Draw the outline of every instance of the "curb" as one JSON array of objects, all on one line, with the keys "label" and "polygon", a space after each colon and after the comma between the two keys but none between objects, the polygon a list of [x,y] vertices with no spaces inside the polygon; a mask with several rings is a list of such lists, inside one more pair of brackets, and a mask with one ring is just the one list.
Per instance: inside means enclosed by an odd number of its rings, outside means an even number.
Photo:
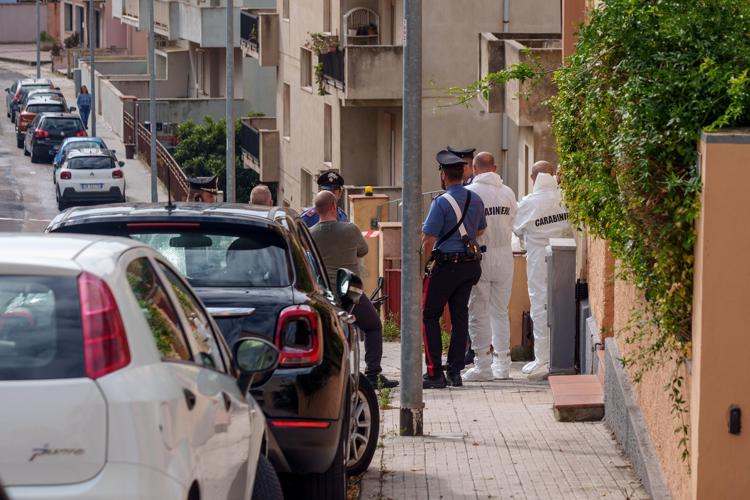
[{"label": "curb", "polygon": [[[0,56],[0,61],[12,63],[25,65],[33,67],[36,66],[36,60],[30,61],[26,59],[21,59],[10,57],[4,56]],[[40,62],[40,66],[51,65],[51,61],[46,61],[42,60]]]}]

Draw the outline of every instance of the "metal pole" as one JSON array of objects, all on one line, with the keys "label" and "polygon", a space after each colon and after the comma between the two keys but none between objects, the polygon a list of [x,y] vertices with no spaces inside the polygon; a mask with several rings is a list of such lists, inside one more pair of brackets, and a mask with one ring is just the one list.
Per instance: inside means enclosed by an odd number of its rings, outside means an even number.
[{"label": "metal pole", "polygon": [[233,83],[234,73],[234,45],[233,0],[226,0],[226,30],[227,34],[226,51],[226,162],[225,166],[226,174],[226,201],[230,203],[236,203],[235,151],[234,97]]},{"label": "metal pole", "polygon": [[89,0],[89,25],[88,29],[90,56],[90,87],[89,92],[91,96],[90,118],[91,122],[91,136],[96,136],[96,93],[95,70],[95,38],[97,35],[95,32],[96,27],[95,18],[94,0]]},{"label": "metal pole", "polygon": [[155,49],[154,18],[154,0],[147,0],[148,8],[148,61],[150,77],[149,90],[149,111],[150,133],[150,155],[151,177],[151,201],[155,203],[158,202],[158,193],[157,189],[158,181],[158,177],[156,147],[156,82]]},{"label": "metal pole", "polygon": [[36,16],[36,77],[38,80],[41,76],[40,49],[40,32],[41,34],[40,25],[40,0],[36,0],[35,4]]},{"label": "metal pole", "polygon": [[403,202],[402,235],[401,316],[401,356],[400,435],[418,436],[423,434],[423,411],[421,342],[422,320],[422,280],[420,235],[422,219],[421,193],[422,189],[422,163],[421,159],[422,137],[422,99],[422,0],[404,0],[403,134],[402,198]]}]

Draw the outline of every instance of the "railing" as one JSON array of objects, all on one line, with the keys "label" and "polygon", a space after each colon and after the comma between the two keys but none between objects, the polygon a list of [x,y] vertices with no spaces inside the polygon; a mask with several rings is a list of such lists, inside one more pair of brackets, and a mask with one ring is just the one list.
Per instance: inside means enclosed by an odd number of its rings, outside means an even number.
[{"label": "railing", "polygon": [[343,90],[345,87],[345,51],[338,49],[336,51],[319,54],[319,60],[323,67],[323,75],[325,82],[335,87]]},{"label": "railing", "polygon": [[252,50],[257,52],[258,48],[258,16],[249,12],[243,11],[242,10],[240,20],[240,33],[241,43],[247,45]]},{"label": "railing", "polygon": [[[377,207],[377,215],[378,221],[402,222],[403,210],[403,199],[396,199]],[[422,214],[424,218],[426,216],[433,200],[444,192],[443,190],[422,193]]]},{"label": "railing", "polygon": [[135,144],[135,122],[134,118],[132,114],[128,112],[123,112],[123,144]]},{"label": "railing", "polygon": [[240,134],[240,145],[242,150],[256,160],[256,162],[260,162],[260,133],[259,131],[243,121],[241,125]]},{"label": "railing", "polygon": [[[190,189],[187,178],[177,162],[160,142],[156,141],[157,165],[157,174],[159,179],[167,186],[171,193],[172,199],[176,201],[187,201]],[[138,153],[150,167],[150,132],[143,124],[139,123],[137,125],[136,146]]]}]

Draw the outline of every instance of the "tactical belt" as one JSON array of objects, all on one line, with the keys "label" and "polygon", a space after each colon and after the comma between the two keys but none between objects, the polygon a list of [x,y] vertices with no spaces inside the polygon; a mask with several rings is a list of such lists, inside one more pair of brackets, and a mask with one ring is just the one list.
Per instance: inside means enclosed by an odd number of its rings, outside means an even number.
[{"label": "tactical belt", "polygon": [[477,262],[481,260],[481,254],[469,254],[462,252],[457,253],[441,253],[435,256],[434,260],[439,263],[452,262],[452,263],[473,262]]}]

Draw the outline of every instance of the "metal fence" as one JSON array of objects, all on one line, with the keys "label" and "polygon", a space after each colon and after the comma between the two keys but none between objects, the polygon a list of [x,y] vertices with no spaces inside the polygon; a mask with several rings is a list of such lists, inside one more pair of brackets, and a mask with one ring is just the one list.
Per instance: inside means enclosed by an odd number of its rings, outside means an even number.
[{"label": "metal fence", "polygon": [[[377,208],[377,216],[379,221],[401,222],[403,214],[403,206],[402,199],[397,199],[388,202],[382,205]],[[423,218],[428,212],[431,204],[434,199],[444,193],[443,189],[438,191],[426,192],[422,194],[422,210]]]},{"label": "metal fence", "polygon": [[319,54],[319,60],[323,67],[323,75],[325,82],[343,90],[345,87],[345,51],[337,48],[335,51]]},{"label": "metal fence", "polygon": [[243,11],[242,10],[240,20],[240,38],[252,49],[258,51],[258,16],[249,12]]},{"label": "metal fence", "polygon": [[254,158],[258,163],[260,160],[260,153],[259,149],[260,141],[260,135],[259,131],[243,121],[241,124],[240,133],[240,146],[243,151]]}]

